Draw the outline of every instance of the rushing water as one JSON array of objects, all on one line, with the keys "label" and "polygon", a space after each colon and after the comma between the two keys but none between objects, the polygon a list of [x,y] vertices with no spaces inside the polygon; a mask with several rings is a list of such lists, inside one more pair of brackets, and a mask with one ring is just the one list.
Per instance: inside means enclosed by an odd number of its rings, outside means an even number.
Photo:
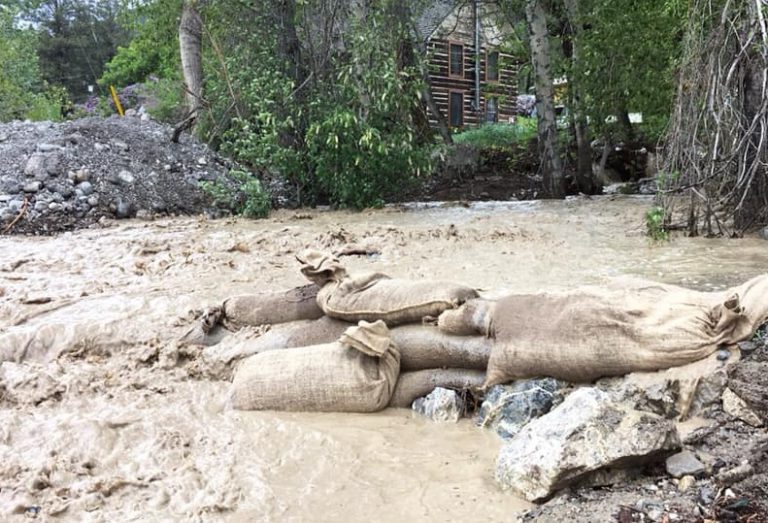
[{"label": "rushing water", "polygon": [[407,410],[389,410],[373,415],[236,412],[224,408],[227,385],[172,342],[191,325],[193,309],[200,309],[233,294],[292,287],[303,283],[293,256],[304,247],[332,249],[354,242],[373,254],[342,259],[352,269],[378,270],[398,277],[453,280],[475,286],[488,296],[598,284],[627,275],[714,291],[767,271],[768,243],[757,238],[732,239],[676,238],[669,243],[653,244],[644,236],[643,215],[650,201],[640,197],[608,197],[554,202],[477,203],[470,206],[417,204],[361,213],[280,211],[266,221],[173,219],[151,222],[122,222],[109,227],[44,238],[0,238],[0,339],[1,383],[13,385],[5,398],[0,387],[0,516],[21,518],[30,505],[64,520],[213,519],[285,521],[298,520],[507,520],[528,504],[496,488],[492,471],[500,440],[466,420],[454,425],[429,423]]}]

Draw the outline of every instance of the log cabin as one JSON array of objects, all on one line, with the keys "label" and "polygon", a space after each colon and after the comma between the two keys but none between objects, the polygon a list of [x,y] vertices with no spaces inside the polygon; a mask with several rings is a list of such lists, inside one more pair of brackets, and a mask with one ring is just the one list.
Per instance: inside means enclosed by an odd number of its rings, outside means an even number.
[{"label": "log cabin", "polygon": [[[459,129],[488,122],[512,122],[515,114],[517,89],[517,63],[514,57],[501,49],[502,34],[497,15],[489,3],[481,0],[437,0],[430,3],[418,18],[417,25],[420,38],[424,40],[429,67],[429,77],[433,97],[440,112],[451,129]],[[438,123],[435,114],[429,113],[430,125],[434,127]]]}]

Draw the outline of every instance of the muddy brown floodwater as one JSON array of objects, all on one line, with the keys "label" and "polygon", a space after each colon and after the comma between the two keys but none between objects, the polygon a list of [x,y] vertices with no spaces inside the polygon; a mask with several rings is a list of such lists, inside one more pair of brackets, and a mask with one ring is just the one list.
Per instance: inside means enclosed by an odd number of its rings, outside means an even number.
[{"label": "muddy brown floodwater", "polygon": [[174,342],[193,324],[195,312],[237,293],[281,289],[303,284],[293,255],[304,247],[335,249],[352,242],[380,253],[343,259],[353,269],[379,270],[397,277],[447,279],[475,286],[488,296],[573,287],[632,275],[702,289],[720,289],[764,272],[768,264],[768,243],[757,238],[727,239],[680,238],[653,246],[643,234],[643,215],[651,201],[642,197],[603,197],[552,202],[477,203],[470,206],[413,205],[368,212],[279,211],[266,221],[175,219],[152,222],[129,222],[47,238],[3,237],[0,245],[0,520],[35,516],[56,521],[193,520],[267,521],[330,520],[507,520],[530,505],[498,489],[492,473],[500,439],[466,420],[454,425],[428,422],[407,410],[389,410],[373,415],[238,412],[226,409],[227,374],[205,362],[198,350],[181,348]]}]

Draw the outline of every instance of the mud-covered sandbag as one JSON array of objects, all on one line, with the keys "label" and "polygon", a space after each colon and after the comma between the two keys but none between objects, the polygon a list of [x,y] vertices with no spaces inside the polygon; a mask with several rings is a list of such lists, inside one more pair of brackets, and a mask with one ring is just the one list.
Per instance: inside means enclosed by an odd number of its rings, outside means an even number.
[{"label": "mud-covered sandbag", "polygon": [[492,312],[494,302],[482,299],[474,299],[468,301],[459,308],[445,311],[439,317],[437,323],[438,328],[444,333],[461,336],[478,335],[489,336],[491,332]]},{"label": "mud-covered sandbag", "polygon": [[493,311],[492,332],[495,339],[488,368],[487,386],[522,378],[548,376],[572,382],[588,382],[603,376],[621,375],[637,371],[653,371],[686,364],[706,357],[722,346],[731,345],[750,338],[759,326],[768,319],[768,274],[723,292],[698,292],[674,286],[648,282],[643,286],[636,284],[623,287],[587,288],[563,294],[514,295],[498,300]]},{"label": "mud-covered sandbag", "polygon": [[386,325],[380,321],[372,324],[364,322],[348,328],[338,341],[333,343],[281,351],[270,351],[252,356],[245,360],[235,373],[231,394],[233,408],[245,410],[274,410],[340,412],[374,412],[387,407],[399,374],[400,356],[398,350],[392,342]]},{"label": "mud-covered sandbag", "polygon": [[[405,325],[390,329],[391,340],[398,347],[401,357],[401,370],[419,370],[446,367],[485,370],[490,356],[492,340],[482,336],[456,336],[442,333],[436,327],[417,325]],[[291,322],[274,326],[258,337],[247,339],[240,339],[234,336],[204,350],[204,359],[228,364],[234,360],[269,351],[311,346],[330,343],[338,339],[352,324],[324,316],[318,320]]]},{"label": "mud-covered sandbag", "polygon": [[410,408],[413,401],[417,398],[425,396],[437,387],[459,390],[477,391],[482,387],[486,377],[483,371],[468,369],[429,369],[417,371],[401,373],[388,406],[400,408]]},{"label": "mud-covered sandbag", "polygon": [[228,364],[235,360],[270,351],[322,345],[336,341],[352,324],[324,316],[316,320],[302,320],[275,325],[259,336],[243,339],[235,335],[230,335],[217,345],[206,347],[204,354],[205,359]]},{"label": "mud-covered sandbag", "polygon": [[478,336],[456,336],[443,333],[434,327],[418,325],[405,325],[391,329],[391,337],[396,346],[400,349],[401,357],[401,371],[408,371],[441,368],[461,368],[485,371],[490,357],[492,342],[489,338]]},{"label": "mud-covered sandbag", "polygon": [[326,315],[339,319],[352,322],[362,320],[371,321],[384,320],[389,326],[421,322],[424,317],[436,316],[446,310],[456,308],[468,300],[478,296],[476,291],[468,287],[449,282],[433,281],[414,281],[391,278],[381,273],[364,273],[351,275],[331,256],[315,251],[306,251],[296,257],[303,265],[301,271],[310,280],[321,286],[317,296],[317,303]]},{"label": "mud-covered sandbag", "polygon": [[321,317],[323,313],[317,303],[318,286],[313,284],[284,291],[257,293],[234,296],[225,300],[222,306],[223,320],[228,328],[235,329],[246,326],[272,325],[300,320],[313,320]]}]

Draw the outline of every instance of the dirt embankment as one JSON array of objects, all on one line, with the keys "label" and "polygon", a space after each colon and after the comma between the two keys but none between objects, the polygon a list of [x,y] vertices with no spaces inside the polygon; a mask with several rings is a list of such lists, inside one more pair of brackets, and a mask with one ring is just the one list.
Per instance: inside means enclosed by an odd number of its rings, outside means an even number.
[{"label": "dirt embankment", "polygon": [[198,182],[215,180],[226,176],[232,165],[189,136],[182,136],[179,143],[171,143],[172,129],[165,125],[136,118],[106,118],[90,118],[62,123],[41,122],[37,123],[14,122],[0,125],[0,229],[13,233],[45,234],[87,227],[103,218],[150,218],[157,215],[216,213],[209,196],[202,191]]}]

